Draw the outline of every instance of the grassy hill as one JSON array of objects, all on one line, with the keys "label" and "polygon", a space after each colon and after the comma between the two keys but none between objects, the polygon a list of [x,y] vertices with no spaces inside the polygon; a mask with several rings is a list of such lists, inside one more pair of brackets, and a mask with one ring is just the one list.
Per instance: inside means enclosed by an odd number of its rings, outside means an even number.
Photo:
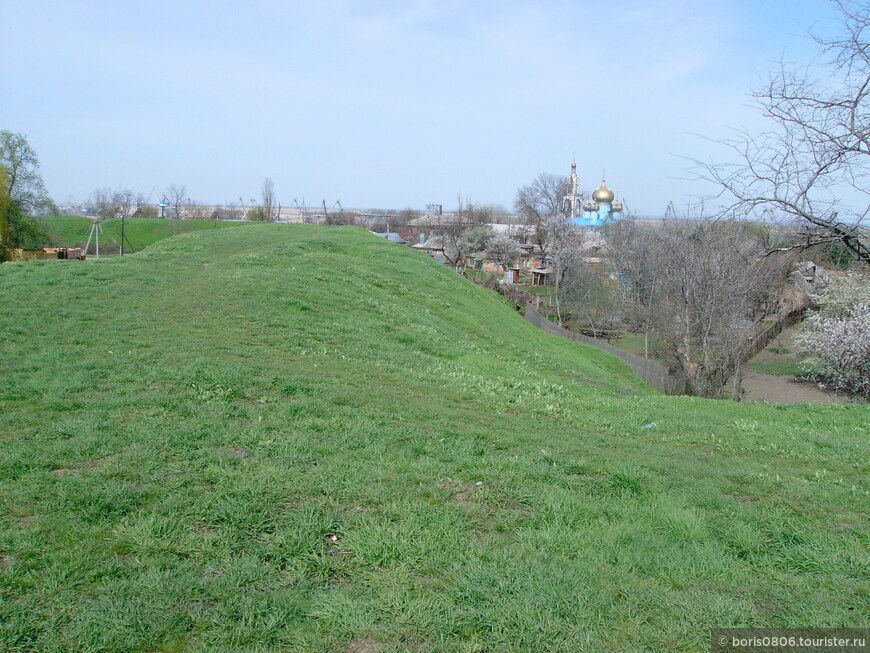
[{"label": "grassy hill", "polygon": [[[129,253],[129,244],[137,251],[158,241],[178,234],[200,231],[208,231],[244,225],[244,222],[201,220],[184,220],[137,218],[128,218],[125,222],[125,235],[130,244],[125,243],[125,251]],[[43,216],[38,219],[45,227],[56,246],[71,247],[82,247],[87,242],[93,219],[79,216],[59,216]],[[119,251],[121,223],[120,219],[107,219],[102,222],[102,231],[100,235],[101,256],[117,255]],[[92,241],[91,252],[95,245]]]},{"label": "grassy hill", "polygon": [[645,387],[614,357],[535,330],[498,298],[417,252],[396,246],[354,228],[256,224],[169,238],[131,257],[95,262],[51,261],[0,265],[3,373],[0,377],[0,651],[706,651],[711,626],[864,626],[870,613],[867,407],[748,405],[660,395]]}]

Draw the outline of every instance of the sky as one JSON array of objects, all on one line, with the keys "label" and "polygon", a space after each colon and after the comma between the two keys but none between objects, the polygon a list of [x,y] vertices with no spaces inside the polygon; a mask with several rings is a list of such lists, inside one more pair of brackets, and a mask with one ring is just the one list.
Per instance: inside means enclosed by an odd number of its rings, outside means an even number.
[{"label": "sky", "polygon": [[725,138],[735,126],[758,132],[764,126],[747,95],[780,59],[805,63],[816,53],[806,31],[833,25],[834,7],[826,0],[428,0],[184,1],[165,2],[0,0],[0,129],[25,134],[38,155],[48,191],[57,202],[84,201],[95,188],[130,188],[156,202],[170,184],[184,184],[192,200],[204,203],[236,202],[259,196],[263,179],[272,178],[279,201],[354,208],[424,208],[429,202],[455,208],[458,198],[511,208],[517,189],[543,172],[568,175],[575,157],[583,189],[595,190],[606,170],[607,182],[635,215],[661,215],[670,201],[679,209],[711,190],[691,178],[691,159],[715,160],[724,154],[705,138]]}]

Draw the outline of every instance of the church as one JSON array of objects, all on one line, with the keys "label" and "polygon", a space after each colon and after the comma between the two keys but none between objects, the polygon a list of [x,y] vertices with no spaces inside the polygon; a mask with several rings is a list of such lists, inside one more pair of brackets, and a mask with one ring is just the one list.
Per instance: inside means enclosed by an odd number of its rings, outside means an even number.
[{"label": "church", "polygon": [[606,184],[606,180],[602,179],[601,186],[592,193],[591,199],[586,200],[578,193],[578,178],[576,168],[576,162],[571,163],[570,189],[565,199],[569,209],[569,217],[572,224],[587,227],[597,227],[620,217],[624,207],[621,202],[615,200],[615,194]]}]

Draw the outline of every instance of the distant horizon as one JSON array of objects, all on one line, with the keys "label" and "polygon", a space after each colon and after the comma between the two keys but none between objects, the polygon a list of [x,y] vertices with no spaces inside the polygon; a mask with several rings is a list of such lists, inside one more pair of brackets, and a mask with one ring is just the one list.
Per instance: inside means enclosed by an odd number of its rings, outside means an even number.
[{"label": "distant horizon", "polygon": [[[658,220],[663,221],[668,219],[679,220],[705,219],[704,217],[676,214],[670,216],[651,214],[631,214],[616,218],[613,222],[626,219],[645,220]],[[414,210],[421,214],[419,218],[427,215],[424,210],[413,209],[413,207],[390,208],[380,207],[343,207],[344,212],[363,213],[381,211],[398,213],[408,209]],[[145,217],[139,216],[127,216],[127,219],[142,219],[191,220],[217,220],[246,222],[248,218],[196,218],[186,217],[178,218],[167,216],[162,217],[158,216]],[[78,217],[93,218],[93,215],[79,212],[62,212],[51,217]],[[317,211],[323,211],[321,206],[306,207],[306,211],[317,216],[322,215]],[[198,204],[202,208],[216,208],[230,206],[225,204]],[[301,208],[281,206],[282,211],[301,213]],[[749,219],[750,221],[764,223],[789,224],[789,221],[770,221]],[[797,218],[792,218],[793,226],[800,227],[806,226],[805,222]],[[443,215],[454,215],[458,212],[457,208],[449,210],[444,210]],[[510,211],[493,217],[499,217],[500,215],[517,217],[516,212]],[[339,213],[339,208],[329,207],[329,214]],[[85,203],[76,203],[84,208]],[[121,219],[116,217],[101,219]],[[280,219],[276,222],[289,222]],[[157,206],[154,204],[149,202],[149,206]],[[492,224],[501,224],[493,220]],[[250,204],[243,208],[251,208]],[[706,216],[707,219],[715,216]]]}]

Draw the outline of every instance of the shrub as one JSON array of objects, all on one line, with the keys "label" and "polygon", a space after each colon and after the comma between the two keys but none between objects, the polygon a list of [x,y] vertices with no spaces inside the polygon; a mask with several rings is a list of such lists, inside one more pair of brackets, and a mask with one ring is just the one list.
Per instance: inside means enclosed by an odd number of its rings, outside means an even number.
[{"label": "shrub", "polygon": [[501,295],[518,310],[523,310],[527,302],[531,300],[531,295],[526,289],[520,286],[512,284],[505,284],[501,282],[502,275],[496,274],[490,274],[479,284],[488,289],[495,291]]},{"label": "shrub", "polygon": [[258,206],[254,208],[247,211],[246,218],[250,221],[267,221],[267,216],[265,211],[263,207]]},{"label": "shrub", "polygon": [[838,277],[833,277],[815,298],[821,308],[820,313],[827,317],[840,317],[852,314],[855,307],[862,305],[870,305],[870,275],[854,273]]},{"label": "shrub", "polygon": [[837,390],[850,392],[865,397],[870,397],[870,304],[857,304],[841,315],[829,316],[822,314],[810,317],[805,323],[805,331],[802,337],[802,342],[811,355],[807,361],[808,376],[818,381],[824,386]]}]

